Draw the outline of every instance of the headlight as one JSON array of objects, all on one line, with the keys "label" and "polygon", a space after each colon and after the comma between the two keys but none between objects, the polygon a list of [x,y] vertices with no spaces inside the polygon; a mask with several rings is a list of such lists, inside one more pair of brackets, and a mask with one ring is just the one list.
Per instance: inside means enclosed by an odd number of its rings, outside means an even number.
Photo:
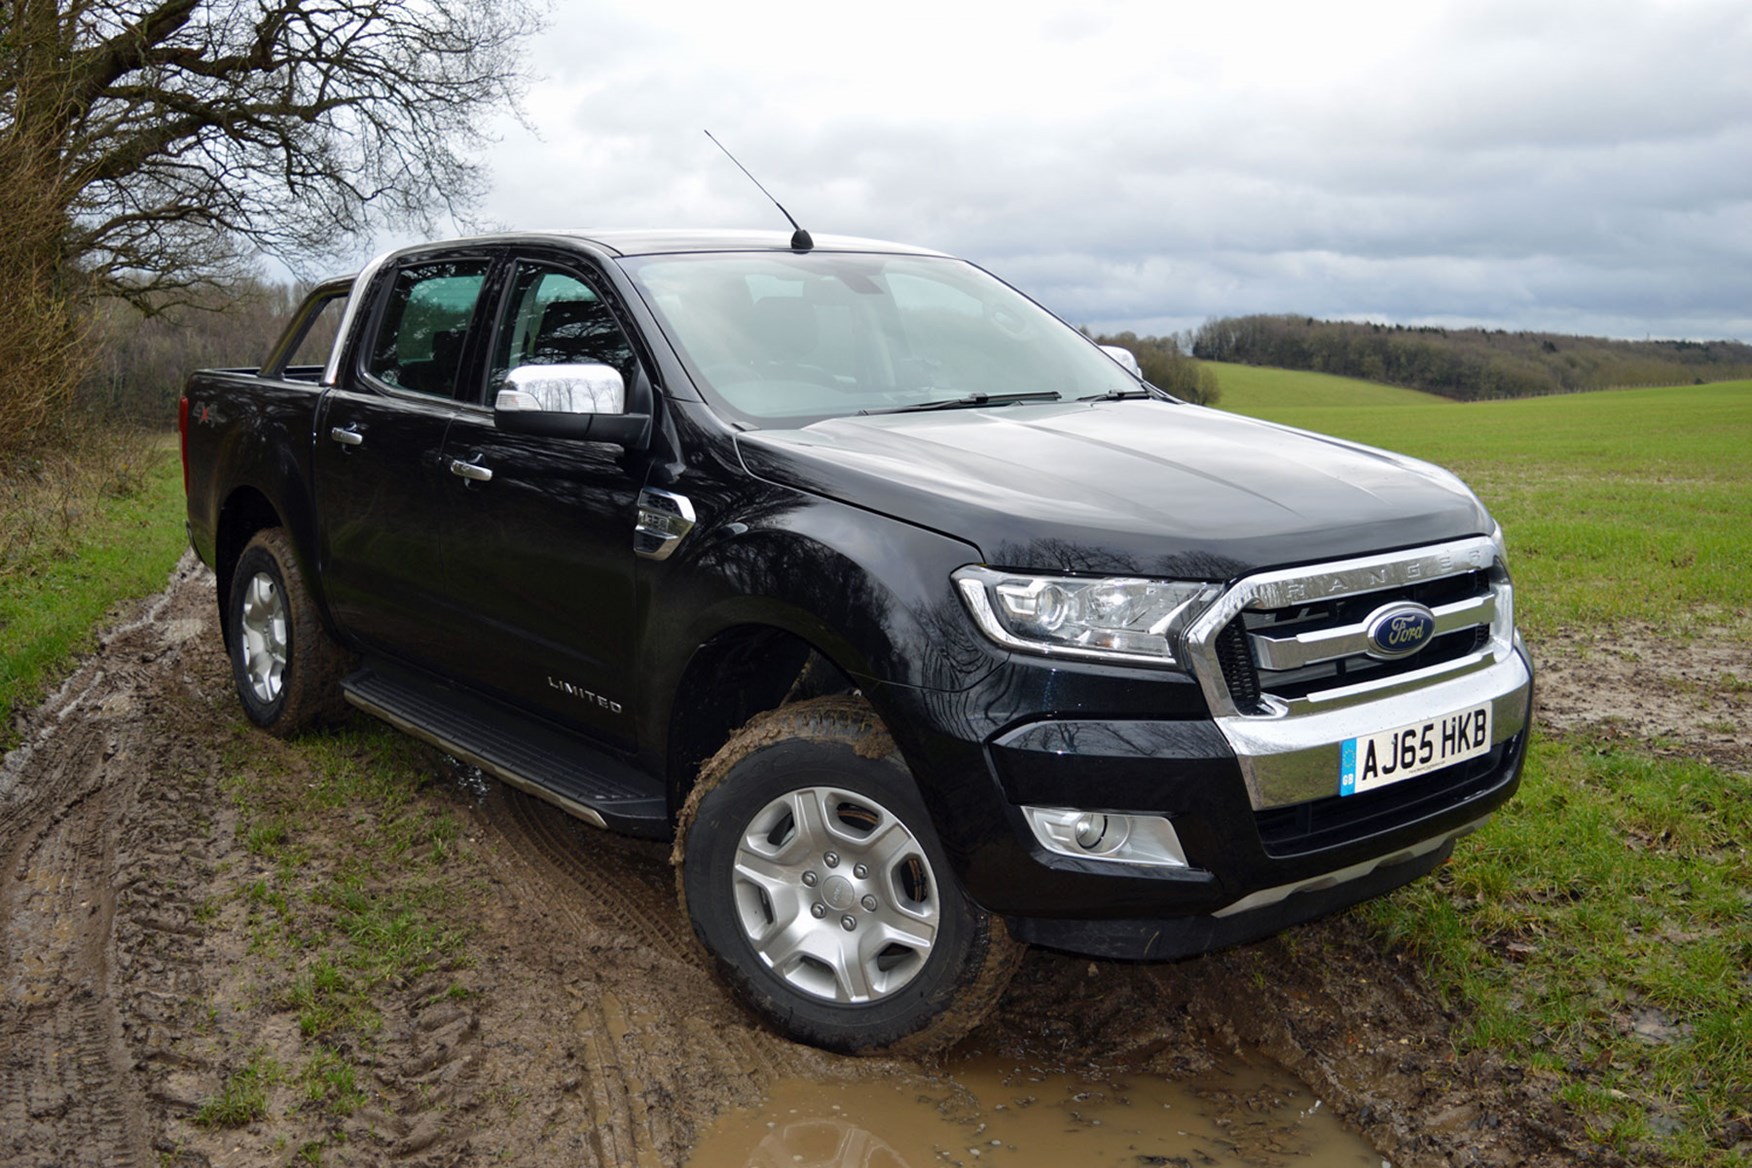
[{"label": "headlight", "polygon": [[1006,647],[1044,654],[1182,666],[1180,644],[1183,631],[1220,593],[1222,586],[1208,582],[1121,578],[1099,578],[1017,574],[969,565],[954,572],[957,587],[979,626],[991,639]]},{"label": "headlight", "polygon": [[1490,538],[1495,546],[1499,560],[1506,568],[1508,560],[1508,552],[1505,537],[1500,523],[1495,523]]}]

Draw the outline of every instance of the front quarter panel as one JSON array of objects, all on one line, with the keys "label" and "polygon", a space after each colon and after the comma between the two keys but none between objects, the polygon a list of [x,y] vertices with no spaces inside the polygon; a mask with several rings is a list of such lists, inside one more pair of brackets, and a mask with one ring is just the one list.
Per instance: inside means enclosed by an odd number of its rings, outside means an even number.
[{"label": "front quarter panel", "polygon": [[714,500],[690,496],[702,512],[692,547],[686,541],[669,562],[653,563],[643,574],[642,599],[651,613],[686,614],[680,619],[652,623],[647,660],[675,661],[726,628],[749,624],[766,624],[802,636],[857,681],[938,690],[961,690],[974,685],[1003,660],[979,636],[954,593],[950,573],[978,558],[974,547],[912,525],[783,488],[758,484],[734,497]]}]

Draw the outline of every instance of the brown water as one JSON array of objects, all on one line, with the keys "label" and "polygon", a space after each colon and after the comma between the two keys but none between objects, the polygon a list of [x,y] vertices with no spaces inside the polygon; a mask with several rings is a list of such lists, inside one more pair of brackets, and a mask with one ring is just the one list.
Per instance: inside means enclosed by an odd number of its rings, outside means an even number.
[{"label": "brown water", "polygon": [[1155,1075],[1093,1068],[1071,1072],[1029,1067],[982,1054],[951,1061],[934,1084],[780,1082],[762,1108],[724,1116],[705,1134],[688,1162],[688,1168],[932,1168],[944,1165],[1017,1166],[1213,1168],[1219,1166],[1341,1168],[1382,1168],[1384,1160],[1319,1102],[1301,1082],[1273,1064],[1235,1060],[1194,1078],[1170,1081]]}]

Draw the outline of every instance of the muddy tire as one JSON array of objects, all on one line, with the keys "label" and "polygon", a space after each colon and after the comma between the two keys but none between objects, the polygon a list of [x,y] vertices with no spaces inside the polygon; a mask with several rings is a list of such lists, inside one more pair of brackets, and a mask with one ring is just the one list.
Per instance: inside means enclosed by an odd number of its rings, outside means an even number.
[{"label": "muddy tire", "polygon": [[697,936],[734,992],[768,1024],[795,1040],[849,1054],[929,1051],[952,1044],[979,1023],[1007,985],[1023,949],[996,919],[968,899],[955,878],[911,777],[879,719],[863,700],[836,695],[787,705],[753,719],[707,763],[679,818],[675,852],[680,898]]},{"label": "muddy tire", "polygon": [[313,726],[341,718],[347,709],[338,684],[347,667],[347,656],[328,634],[320,618],[284,528],[269,528],[255,534],[237,560],[227,600],[228,651],[235,685],[246,714],[258,726],[281,738]]}]

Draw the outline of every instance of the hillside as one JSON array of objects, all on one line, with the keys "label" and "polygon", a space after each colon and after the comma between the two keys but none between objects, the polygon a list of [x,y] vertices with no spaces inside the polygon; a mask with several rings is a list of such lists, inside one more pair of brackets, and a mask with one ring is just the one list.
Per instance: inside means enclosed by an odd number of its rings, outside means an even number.
[{"label": "hillside", "polygon": [[1610,388],[1696,384],[1752,378],[1752,346],[1736,341],[1629,341],[1538,332],[1423,327],[1332,321],[1289,315],[1256,315],[1211,320],[1197,330],[1191,341],[1191,355],[1196,359],[1337,374],[1421,390],[1461,400],[1512,398]]},{"label": "hillside", "polygon": [[1336,375],[1218,362],[1203,362],[1204,367],[1213,371],[1220,391],[1218,403],[1225,410],[1251,416],[1276,418],[1286,409],[1438,405],[1453,405],[1450,399],[1410,389]]}]

